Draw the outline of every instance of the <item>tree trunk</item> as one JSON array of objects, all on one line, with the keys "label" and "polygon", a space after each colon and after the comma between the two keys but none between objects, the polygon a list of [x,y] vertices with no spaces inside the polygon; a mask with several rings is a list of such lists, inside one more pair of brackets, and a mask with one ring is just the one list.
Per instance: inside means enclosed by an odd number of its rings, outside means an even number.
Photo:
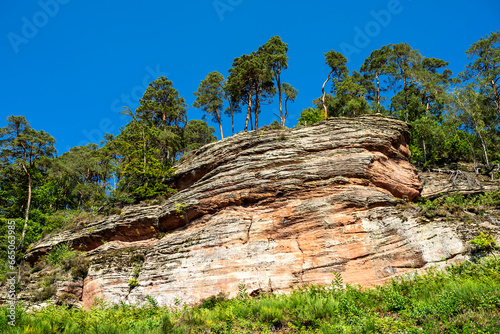
[{"label": "tree trunk", "polygon": [[330,79],[330,76],[333,72],[333,70],[328,74],[327,79],[324,83],[322,87],[322,93],[323,93],[322,97],[322,101],[324,112],[324,116],[326,120],[327,118],[327,109],[325,101],[326,97],[325,88],[326,85]]},{"label": "tree trunk", "polygon": [[408,111],[408,104],[407,87],[407,80],[405,76],[404,75],[404,71],[403,73],[404,85],[403,89],[405,96],[405,122],[408,123],[409,116]]},{"label": "tree trunk", "polygon": [[219,124],[221,136],[221,141],[224,137],[223,136],[223,131],[222,126],[220,121],[219,119]]},{"label": "tree trunk", "polygon": [[28,177],[28,196],[27,205],[25,213],[25,220],[19,244],[19,248],[22,249],[25,237],[27,227],[29,218],[29,212],[30,208],[32,191],[31,188],[31,176],[29,172],[26,167],[22,163],[22,166],[24,170]]},{"label": "tree trunk", "polygon": [[493,91],[495,99],[495,103],[497,108],[497,111],[500,115],[500,94],[497,89],[495,85],[495,81],[493,80],[492,79],[491,84]]},{"label": "tree trunk", "polygon": [[285,122],[284,115],[283,115],[282,96],[282,92],[280,80],[280,70],[278,73],[277,80],[279,97],[280,115],[280,124],[283,128]]},{"label": "tree trunk", "polygon": [[423,142],[424,158],[424,164],[428,163],[427,162],[427,158],[426,143],[423,135],[421,135],[422,140]]},{"label": "tree trunk", "polygon": [[219,125],[221,136],[221,141],[223,138],[223,130],[222,128],[220,115],[218,110],[216,108],[215,113],[216,111],[217,120]]},{"label": "tree trunk", "polygon": [[287,104],[288,98],[285,98],[285,104],[284,102],[285,109],[284,118],[284,122],[282,126],[284,127],[286,120],[288,116],[287,108]]},{"label": "tree trunk", "polygon": [[482,135],[478,132],[479,137],[480,137],[483,148],[483,150],[485,157],[488,170],[490,167],[487,151],[487,149],[484,141]]},{"label": "tree trunk", "polygon": [[250,94],[249,93],[248,100],[247,115],[245,124],[245,128],[244,131],[248,131],[248,125],[251,111],[252,99],[251,101],[252,95]]},{"label": "tree trunk", "polygon": [[485,143],[475,120],[475,119],[471,113],[466,110],[465,110],[473,120],[476,132],[480,138],[483,149],[484,154],[488,170],[490,167],[489,160]]},{"label": "tree trunk", "polygon": [[231,114],[232,130],[232,134],[234,137],[234,111],[231,107]]},{"label": "tree trunk", "polygon": [[255,130],[259,129],[258,128],[258,120],[260,104],[260,97],[261,93],[259,88],[257,86],[255,98],[256,99],[255,104]]},{"label": "tree trunk", "polygon": [[376,71],[376,80],[377,90],[376,94],[377,106],[377,112],[381,111],[380,110],[380,88],[379,75]]},{"label": "tree trunk", "polygon": [[143,172],[145,175],[146,169],[146,162],[147,164],[146,155],[146,144],[145,137],[144,128],[142,128],[143,146]]}]

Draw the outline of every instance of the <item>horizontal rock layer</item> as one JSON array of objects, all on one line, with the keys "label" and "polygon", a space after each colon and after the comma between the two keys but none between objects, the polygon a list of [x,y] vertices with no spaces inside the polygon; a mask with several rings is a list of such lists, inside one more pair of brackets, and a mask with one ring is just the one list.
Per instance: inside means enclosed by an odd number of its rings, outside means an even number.
[{"label": "horizontal rock layer", "polygon": [[[309,127],[280,130],[259,130],[240,134],[206,146],[177,166],[176,181],[179,191],[162,205],[132,206],[123,210],[122,214],[95,220],[77,231],[69,231],[43,240],[33,246],[28,258],[34,261],[58,243],[71,241],[74,248],[88,251],[88,257],[93,261],[83,287],[83,303],[90,306],[95,296],[112,301],[143,302],[146,295],[154,297],[160,304],[193,303],[222,291],[234,294],[244,285],[247,290],[287,291],[293,285],[331,282],[335,272],[340,272],[346,283],[377,284],[397,274],[457,256],[464,251],[464,245],[456,233],[449,228],[427,224],[421,227],[411,215],[405,216],[399,208],[418,197],[422,189],[417,172],[409,162],[408,129],[405,123],[389,118],[372,116],[368,117],[331,119]],[[130,289],[128,281],[137,278],[138,286]]]}]

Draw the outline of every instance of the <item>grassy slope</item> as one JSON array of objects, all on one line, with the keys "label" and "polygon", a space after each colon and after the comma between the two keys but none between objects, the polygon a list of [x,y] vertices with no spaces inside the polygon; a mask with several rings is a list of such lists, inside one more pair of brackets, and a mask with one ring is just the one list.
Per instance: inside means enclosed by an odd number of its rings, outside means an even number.
[{"label": "grassy slope", "polygon": [[445,271],[430,270],[424,275],[407,276],[375,288],[362,290],[358,287],[349,285],[343,286],[340,277],[330,285],[305,287],[286,295],[262,295],[256,298],[250,298],[243,289],[237,298],[228,300],[222,296],[215,296],[195,308],[186,307],[171,311],[155,305],[155,301],[151,299],[149,305],[140,307],[128,306],[107,306],[102,303],[88,311],[58,307],[49,307],[32,315],[17,308],[17,327],[13,328],[7,324],[6,309],[0,308],[0,332],[5,333],[216,333],[288,333],[292,332],[311,333],[500,333],[500,261],[490,257],[484,258],[475,264],[468,262],[450,267]]}]

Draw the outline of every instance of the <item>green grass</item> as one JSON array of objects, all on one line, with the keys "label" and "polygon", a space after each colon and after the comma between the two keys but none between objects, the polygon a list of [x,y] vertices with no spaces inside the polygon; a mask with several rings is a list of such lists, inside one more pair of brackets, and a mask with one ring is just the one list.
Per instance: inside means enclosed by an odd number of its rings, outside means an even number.
[{"label": "green grass", "polygon": [[500,207],[500,190],[495,190],[476,195],[465,196],[459,192],[436,198],[435,200],[423,199],[417,205],[423,208],[422,215],[428,218],[433,218],[437,216],[445,216],[450,215],[461,216],[464,214],[464,210],[471,213],[474,213],[481,216],[488,212],[492,209]]},{"label": "green grass", "polygon": [[288,294],[267,294],[251,299],[241,285],[238,298],[230,299],[221,294],[203,301],[196,307],[185,307],[173,310],[158,306],[152,298],[148,298],[149,304],[144,306],[108,305],[101,303],[88,311],[52,306],[31,314],[17,308],[17,327],[11,328],[7,323],[6,308],[0,308],[0,332],[5,333],[279,333],[476,333],[500,333],[500,262],[494,258],[484,258],[476,264],[467,262],[449,267],[446,271],[430,270],[425,274],[400,277],[382,286],[364,290],[356,286],[348,285],[344,288],[340,277],[327,286],[309,286],[296,289]]}]

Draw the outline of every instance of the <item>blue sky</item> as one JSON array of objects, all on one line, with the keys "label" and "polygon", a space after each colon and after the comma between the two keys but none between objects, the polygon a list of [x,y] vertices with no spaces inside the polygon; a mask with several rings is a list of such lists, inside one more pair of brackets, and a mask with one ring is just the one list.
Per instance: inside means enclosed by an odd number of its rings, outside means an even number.
[{"label": "blue sky", "polygon": [[[209,72],[218,71],[226,76],[234,58],[254,51],[272,36],[279,35],[289,46],[289,68],[281,77],[300,91],[296,102],[290,105],[287,126],[294,126],[302,109],[311,106],[311,101],[321,95],[321,87],[328,73],[323,54],[332,49],[342,52],[349,58],[349,70],[357,70],[371,51],[392,43],[406,42],[426,56],[448,60],[455,75],[468,63],[464,50],[480,38],[500,29],[500,2],[496,0],[470,1],[409,0],[357,1],[322,1],[205,0],[201,1],[55,0],[25,1],[4,0],[0,4],[0,126],[5,126],[8,115],[24,115],[36,130],[42,129],[54,136],[60,154],[75,146],[100,141],[106,132],[118,134],[118,129],[129,121],[118,113],[124,105],[135,109],[148,83],[161,75],[167,76],[189,105],[188,113],[189,119],[201,119],[202,112],[191,106],[194,100],[193,93]],[[279,112],[277,103],[262,107],[260,125],[269,124],[276,118],[273,114]],[[230,119],[224,118],[223,123],[225,135],[231,132]],[[242,117],[236,120],[236,131],[242,131],[244,121]]]}]

